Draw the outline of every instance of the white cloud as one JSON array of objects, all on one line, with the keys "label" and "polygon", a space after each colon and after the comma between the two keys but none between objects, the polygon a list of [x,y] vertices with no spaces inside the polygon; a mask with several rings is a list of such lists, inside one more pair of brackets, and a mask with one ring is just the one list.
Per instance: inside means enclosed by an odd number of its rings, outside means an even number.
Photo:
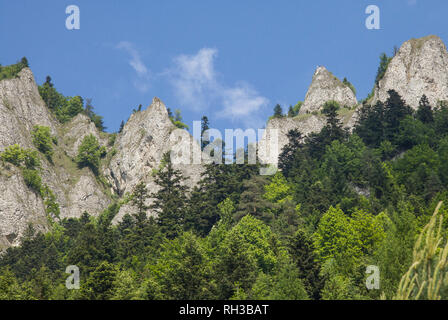
[{"label": "white cloud", "polygon": [[145,65],[141,59],[140,53],[135,48],[133,44],[127,41],[121,41],[116,47],[117,49],[121,49],[125,51],[129,54],[130,58],[128,61],[129,65],[134,69],[137,74],[138,78],[133,81],[134,86],[140,91],[145,92],[149,89],[150,85],[149,82],[150,74],[148,69]]},{"label": "white cloud", "polygon": [[417,0],[407,0],[407,2],[409,6],[413,6],[417,4]]},{"label": "white cloud", "polygon": [[216,116],[241,121],[246,124],[253,123],[253,119],[258,119],[258,112],[268,104],[268,99],[258,94],[258,92],[247,83],[240,82],[233,86],[227,86],[219,81],[217,72],[215,71],[214,60],[218,53],[216,49],[208,48],[203,48],[193,55],[180,55],[174,59],[174,68],[169,70],[168,74],[177,96],[182,105],[196,111],[202,111],[212,106],[223,106],[222,110],[218,112]]}]

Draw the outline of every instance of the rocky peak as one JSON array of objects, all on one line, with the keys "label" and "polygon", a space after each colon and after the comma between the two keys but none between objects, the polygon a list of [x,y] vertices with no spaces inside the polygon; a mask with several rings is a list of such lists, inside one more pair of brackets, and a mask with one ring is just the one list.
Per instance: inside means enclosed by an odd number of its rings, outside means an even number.
[{"label": "rocky peak", "polygon": [[[159,168],[163,155],[171,150],[173,145],[179,143],[179,141],[172,141],[171,136],[172,132],[177,129],[170,119],[165,105],[160,99],[154,98],[150,106],[146,109],[133,114],[125,125],[121,133],[117,137],[114,147],[117,151],[105,173],[117,194],[122,195],[132,192],[134,187],[141,181],[145,182],[148,188],[151,192],[155,190],[154,177],[153,172]],[[183,172],[184,176],[188,178],[188,184],[191,186],[198,182],[203,168],[201,164],[179,164],[174,166]],[[185,131],[185,135],[187,139],[180,141],[194,152],[201,152],[199,144],[193,138],[189,133]],[[119,218],[123,213],[124,209],[120,211]]]},{"label": "rocky peak", "polygon": [[[109,205],[110,199],[99,184],[91,171],[86,168],[80,170],[72,159],[77,151],[76,143],[82,141],[82,137],[91,132],[99,135],[93,123],[84,115],[79,115],[63,126],[55,119],[40,96],[33,74],[29,68],[23,68],[16,78],[0,80],[0,120],[2,124],[0,128],[0,152],[10,145],[17,144],[26,149],[35,149],[32,140],[31,131],[35,125],[47,126],[60,143],[53,145],[54,153],[51,162],[38,152],[41,164],[39,174],[42,179],[42,183],[48,185],[56,197],[56,201],[60,208],[60,217],[79,217],[85,210],[93,215],[97,215]],[[41,195],[27,186],[23,177],[22,170],[9,163],[0,163],[0,250],[13,245],[18,245],[21,237],[30,222],[36,229],[42,231],[47,230],[48,224],[44,201]]]},{"label": "rocky peak", "polygon": [[50,127],[53,134],[55,133],[56,123],[39,94],[37,85],[35,82],[33,74],[29,68],[25,68],[20,71],[17,78],[0,80],[0,121],[2,125],[0,127],[0,150],[12,144],[18,143],[25,147],[30,147],[30,132],[36,124]]},{"label": "rocky peak", "polygon": [[323,66],[319,66],[314,73],[312,81],[306,95],[305,100],[300,110],[300,114],[309,113],[315,111],[319,111],[326,102],[332,100],[337,101],[342,106],[352,107],[357,105],[357,100],[355,95],[349,87],[343,83]]},{"label": "rocky peak", "polygon": [[421,38],[408,40],[404,43],[391,61],[384,76],[380,81],[375,91],[374,102],[378,100],[385,101],[388,97],[387,92],[391,89],[397,91],[410,106],[417,110],[422,95],[425,94],[428,98],[430,103],[434,106],[441,100],[448,100],[448,53],[445,45],[439,37],[433,35]]},{"label": "rocky peak", "polygon": [[77,115],[67,123],[62,126],[63,136],[65,145],[65,149],[67,153],[70,157],[75,158],[78,152],[78,149],[82,142],[85,137],[89,135],[93,135],[97,138],[101,145],[106,145],[107,141],[88,116],[82,113],[80,113]]},{"label": "rocky peak", "polygon": [[[326,122],[325,116],[319,113],[326,102],[334,100],[342,106],[351,108],[357,105],[357,100],[353,91],[330,72],[324,66],[319,66],[316,70],[313,76],[312,82],[309,88],[304,102],[300,110],[299,115],[293,118],[287,117],[277,118],[273,118],[269,120],[262,138],[259,143],[259,156],[262,163],[273,164],[277,164],[278,160],[278,155],[288,142],[287,133],[293,129],[298,129],[304,137],[314,132],[319,132],[324,126]],[[353,125],[350,121],[355,110],[346,109],[345,113],[341,115],[341,120],[345,126]],[[278,148],[278,154],[269,151],[272,141],[276,136],[272,130],[277,130]]]}]

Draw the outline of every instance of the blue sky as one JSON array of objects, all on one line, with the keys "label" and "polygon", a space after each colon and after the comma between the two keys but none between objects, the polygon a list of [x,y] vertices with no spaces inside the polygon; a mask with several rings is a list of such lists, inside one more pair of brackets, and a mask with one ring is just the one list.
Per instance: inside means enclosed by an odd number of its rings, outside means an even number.
[{"label": "blue sky", "polygon": [[[12,1],[0,0],[0,64],[5,65],[13,63],[26,55],[39,85],[50,75],[56,88],[65,95],[79,95],[92,99],[97,113],[103,116],[109,131],[115,131],[139,104],[147,107],[154,96],[161,98],[169,108],[181,110],[186,123],[192,127],[192,122],[207,114],[214,128],[262,127],[277,102],[285,108],[304,98],[316,66],[323,65],[340,78],[346,77],[356,86],[358,99],[363,99],[371,91],[381,51],[392,55],[394,45],[400,46],[407,39],[436,34],[448,44],[448,2],[443,0],[401,0],[385,1],[341,0],[337,1],[259,0],[202,0],[128,1],[96,0]],[[368,30],[365,26],[365,8],[372,3],[381,9],[381,30]],[[80,7],[81,30],[67,30],[65,8],[72,4]]]}]

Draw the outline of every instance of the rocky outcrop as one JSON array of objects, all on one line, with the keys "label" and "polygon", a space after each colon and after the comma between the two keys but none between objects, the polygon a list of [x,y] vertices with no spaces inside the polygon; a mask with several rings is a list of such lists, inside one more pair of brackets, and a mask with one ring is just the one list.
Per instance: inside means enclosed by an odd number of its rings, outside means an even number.
[{"label": "rocky outcrop", "polygon": [[107,142],[108,142],[106,138],[104,138],[95,125],[85,114],[80,113],[76,116],[68,123],[63,126],[62,130],[63,132],[64,148],[69,156],[74,158],[77,155],[78,149],[82,142],[85,137],[89,135],[93,135],[97,138],[101,145],[106,146]]},{"label": "rocky outcrop", "polygon": [[30,132],[34,125],[41,125],[50,127],[53,134],[55,133],[55,122],[41,98],[31,70],[25,67],[19,74],[17,78],[4,80],[0,81],[0,121],[2,125],[0,127],[0,151],[10,145],[17,143],[25,147],[31,147],[31,143]]},{"label": "rocky outcrop", "polygon": [[[55,119],[46,106],[40,95],[32,73],[29,68],[24,68],[16,78],[0,80],[0,120],[3,124],[0,128],[0,152],[10,145],[17,144],[24,148],[35,149],[32,140],[31,131],[35,125],[47,126],[60,143],[54,146],[53,163],[49,162],[43,155],[39,154],[41,162],[40,175],[44,184],[48,185],[55,195],[60,208],[60,217],[79,217],[85,211],[96,216],[110,204],[110,198],[89,169],[85,168],[81,170],[77,167],[72,158],[76,155],[77,149],[84,136],[91,133],[98,137],[102,144],[106,144],[107,139],[101,135],[90,120],[85,115],[79,115],[67,124],[61,125]],[[31,222],[36,230],[46,230],[48,224],[43,199],[25,184],[20,170],[9,163],[0,164],[0,249],[13,245],[17,245],[24,231]]]},{"label": "rocky outcrop", "polygon": [[[283,148],[288,142],[287,134],[290,130],[295,129],[299,130],[304,137],[314,132],[318,132],[325,126],[325,116],[321,114],[322,109],[324,104],[329,101],[335,101],[339,103],[342,108],[340,116],[341,120],[345,126],[353,126],[353,120],[354,110],[357,104],[357,100],[352,90],[338,79],[324,67],[320,66],[315,71],[312,82],[309,88],[304,102],[300,110],[299,115],[293,118],[287,117],[277,118],[273,118],[269,120],[262,138],[258,144],[259,156],[261,162],[267,164],[277,164],[278,160],[278,156]],[[276,148],[273,139],[278,140]],[[276,134],[273,133],[276,129]]]},{"label": "rocky outcrop", "polygon": [[[85,210],[95,216],[109,206],[113,194],[126,200],[126,195],[132,193],[136,184],[143,181],[151,193],[158,189],[154,181],[154,174],[160,167],[164,153],[176,150],[173,156],[188,158],[187,163],[175,163],[175,168],[181,170],[187,179],[188,186],[193,186],[199,181],[204,168],[202,159],[208,158],[201,152],[199,144],[186,130],[177,129],[169,117],[164,103],[155,97],[147,109],[133,113],[114,143],[109,134],[99,131],[87,116],[80,114],[63,126],[55,119],[42,100],[30,69],[24,68],[15,79],[0,80],[0,152],[9,146],[16,143],[25,148],[35,149],[30,132],[35,125],[49,126],[58,143],[54,145],[54,154],[50,162],[40,153],[41,163],[40,173],[43,181],[56,195],[61,217],[79,217]],[[384,76],[379,83],[370,102],[387,99],[389,89],[397,90],[412,108],[416,108],[421,97],[424,93],[434,107],[441,100],[448,100],[448,55],[445,45],[438,37],[430,36],[405,42],[390,63]],[[277,164],[279,153],[288,142],[287,133],[293,129],[298,129],[304,136],[320,131],[325,124],[325,116],[321,113],[324,103],[333,99],[342,106],[339,115],[345,127],[352,128],[357,118],[355,108],[357,101],[353,91],[323,67],[317,67],[299,115],[293,118],[286,117],[270,119],[263,136],[258,145],[259,158],[264,163]],[[48,223],[43,198],[28,187],[23,179],[21,170],[8,163],[0,163],[0,250],[19,243],[21,237],[31,222],[37,230],[48,231]],[[110,185],[106,191],[106,183],[97,177],[87,168],[79,169],[74,160],[83,138],[90,134],[94,135],[107,150],[109,155],[103,160],[103,173]],[[118,222],[124,214],[136,211],[131,204],[124,202],[113,222]],[[276,146],[275,151],[269,150],[271,146]],[[364,190],[355,190],[361,194]]]},{"label": "rocky outcrop", "polygon": [[[187,131],[176,128],[170,119],[165,105],[158,98],[154,98],[150,106],[145,110],[132,114],[122,131],[117,137],[114,147],[117,151],[105,173],[113,187],[114,191],[118,194],[122,196],[128,193],[132,193],[134,187],[141,181],[145,182],[149,191],[151,192],[155,191],[157,187],[154,183],[154,171],[159,168],[163,156],[166,152],[170,152],[175,145],[187,148],[191,155],[196,155],[201,154],[200,146]],[[202,164],[194,164],[190,156],[191,164],[175,164],[174,167],[182,171],[184,177],[188,178],[188,185],[191,186],[198,182],[203,168]],[[124,206],[118,215],[121,217],[129,206]],[[176,133],[180,133],[182,137],[175,137]]]},{"label": "rocky outcrop", "polygon": [[313,132],[317,132],[321,130],[325,123],[321,116],[309,114],[304,115],[293,118],[286,117],[282,118],[274,118],[269,120],[265,130],[263,136],[258,145],[258,155],[261,162],[265,164],[277,164],[279,155],[284,146],[288,143],[287,133],[291,130],[297,129],[305,136]]},{"label": "rocky outcrop", "polygon": [[383,101],[387,100],[388,96],[387,92],[392,89],[398,92],[402,97],[412,108],[417,109],[421,98],[424,93],[427,96],[432,106],[436,106],[437,102],[443,100],[448,100],[448,53],[446,47],[441,39],[436,36],[428,36],[422,38],[409,40],[404,43],[389,64],[386,72],[384,76],[380,81],[375,91],[373,102],[378,100]]},{"label": "rocky outcrop", "polygon": [[10,246],[19,244],[20,239],[30,223],[32,223],[35,229],[39,231],[44,231],[48,229],[44,204],[41,197],[27,187],[18,169],[10,165],[3,167],[0,164],[0,251]]},{"label": "rocky outcrop", "polygon": [[339,103],[342,107],[346,107],[350,108],[357,105],[357,100],[355,94],[348,86],[344,84],[336,77],[324,67],[320,66],[316,70],[313,76],[312,82],[308,90],[303,104],[300,110],[300,114],[310,113],[314,111],[319,111],[327,101],[333,100]]}]

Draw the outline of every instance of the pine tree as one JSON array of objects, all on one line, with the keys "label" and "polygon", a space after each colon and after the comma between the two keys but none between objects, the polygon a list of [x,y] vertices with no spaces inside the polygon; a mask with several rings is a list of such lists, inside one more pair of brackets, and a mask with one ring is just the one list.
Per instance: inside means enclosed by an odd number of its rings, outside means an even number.
[{"label": "pine tree", "polygon": [[379,100],[375,105],[371,106],[365,103],[361,108],[359,112],[359,117],[355,126],[354,132],[363,139],[364,143],[368,146],[379,147],[381,143],[385,137],[385,108],[384,104]]},{"label": "pine tree", "polygon": [[262,176],[255,176],[251,179],[247,180],[243,183],[245,191],[241,195],[240,201],[237,212],[235,213],[234,220],[238,221],[246,215],[250,215],[259,219],[263,221],[268,224],[274,219],[272,207],[273,209],[274,205],[270,202],[263,196],[265,192],[264,186],[267,182],[266,177]]},{"label": "pine tree", "polygon": [[134,187],[133,193],[131,197],[131,202],[133,206],[134,206],[138,209],[137,214],[139,216],[146,216],[147,211],[150,207],[146,205],[146,201],[149,196],[145,183],[143,181],[138,184]]},{"label": "pine tree", "polygon": [[23,67],[29,67],[29,65],[28,61],[26,57],[24,57],[22,58],[20,63],[21,63]]},{"label": "pine tree", "polygon": [[279,105],[281,104],[277,104],[274,108],[274,113],[273,117],[275,118],[279,118],[283,117],[283,111],[281,106]]},{"label": "pine tree", "polygon": [[125,123],[123,119],[120,124],[119,130],[118,133],[122,133]]},{"label": "pine tree", "polygon": [[296,115],[292,106],[290,104],[288,111],[288,117],[292,117],[296,116]]},{"label": "pine tree", "polygon": [[339,104],[335,101],[330,101],[325,103],[323,107],[322,113],[326,116],[326,125],[323,130],[324,135],[327,135],[326,139],[329,143],[335,140],[341,140],[345,137],[345,133],[342,127],[342,123],[338,117],[338,113],[337,112],[340,108]]},{"label": "pine tree", "polygon": [[185,179],[181,171],[174,169],[169,152],[164,154],[163,159],[164,166],[157,174],[155,178],[155,182],[159,188],[157,192],[150,194],[154,201],[150,208],[155,210],[158,215],[157,221],[160,226],[163,233],[170,239],[176,237],[184,226],[186,209],[187,195],[188,188],[185,184]]},{"label": "pine tree", "polygon": [[288,176],[290,171],[294,164],[295,156],[296,153],[301,151],[303,147],[301,140],[302,140],[302,135],[299,130],[295,129],[291,129],[287,134],[288,139],[288,143],[283,148],[281,153],[279,157],[279,169],[281,169],[284,175]]},{"label": "pine tree", "polygon": [[416,118],[422,122],[425,123],[430,123],[434,122],[434,115],[428,99],[425,94],[420,99],[419,103],[419,107],[417,111]]},{"label": "pine tree", "polygon": [[310,237],[302,230],[298,230],[295,235],[291,237],[288,244],[288,248],[292,258],[299,270],[300,278],[301,278],[310,297],[316,300],[320,299],[320,293],[324,286],[324,280],[320,275],[320,271],[321,267],[319,262],[317,260],[314,251],[314,246]]},{"label": "pine tree", "polygon": [[384,116],[385,126],[385,138],[394,143],[399,132],[400,122],[407,116],[413,114],[412,110],[395,90],[388,90],[389,97],[385,104],[385,112]]},{"label": "pine tree", "polygon": [[380,56],[380,64],[378,68],[377,73],[375,80],[375,84],[376,86],[380,83],[379,82],[384,76],[387,70],[389,64],[392,59],[392,58],[389,57],[384,53],[383,52]]},{"label": "pine tree", "polygon": [[201,119],[201,150],[204,150],[206,146],[210,144],[209,137],[208,133],[205,132],[210,129],[209,126],[209,121],[207,117],[205,116],[204,115]]}]

